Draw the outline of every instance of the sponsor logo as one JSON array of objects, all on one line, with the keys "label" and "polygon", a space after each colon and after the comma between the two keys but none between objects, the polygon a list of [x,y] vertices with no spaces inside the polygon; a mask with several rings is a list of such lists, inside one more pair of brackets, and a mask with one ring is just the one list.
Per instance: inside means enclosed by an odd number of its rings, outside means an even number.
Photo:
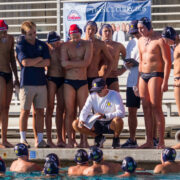
[{"label": "sponsor logo", "polygon": [[81,16],[79,14],[76,10],[71,10],[68,16],[67,15],[67,20],[70,21],[74,21],[81,20]]}]

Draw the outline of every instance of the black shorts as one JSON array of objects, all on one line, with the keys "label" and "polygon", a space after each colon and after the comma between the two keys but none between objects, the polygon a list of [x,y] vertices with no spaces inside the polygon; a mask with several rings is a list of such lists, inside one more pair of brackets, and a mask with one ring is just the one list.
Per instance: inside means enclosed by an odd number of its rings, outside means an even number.
[{"label": "black shorts", "polygon": [[135,95],[132,87],[127,87],[126,96],[126,107],[129,107],[140,108],[140,97],[136,96]]},{"label": "black shorts", "polygon": [[94,125],[95,130],[94,131],[95,133],[99,135],[100,134],[114,134],[114,132],[111,128],[110,130],[110,124],[112,120],[107,121],[97,120]]}]

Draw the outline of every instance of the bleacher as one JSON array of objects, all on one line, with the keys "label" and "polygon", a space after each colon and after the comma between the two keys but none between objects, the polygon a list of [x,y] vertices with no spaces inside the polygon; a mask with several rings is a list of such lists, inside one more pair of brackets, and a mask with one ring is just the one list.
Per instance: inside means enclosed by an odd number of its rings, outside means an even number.
[{"label": "bleacher", "polygon": [[[9,25],[9,33],[15,36],[20,35],[20,27],[21,23],[25,20],[33,20],[37,25],[37,34],[39,39],[45,40],[48,31],[54,30],[62,35],[63,24],[62,20],[63,10],[63,2],[67,2],[71,0],[26,0],[28,1],[20,0],[16,1],[12,0],[2,0],[0,3],[0,15],[1,19],[5,19]],[[167,25],[173,26],[178,32],[180,29],[180,4],[179,0],[152,0],[152,20],[153,26],[155,31],[162,31],[163,27]],[[166,126],[167,128],[175,126],[180,125],[179,121],[179,117],[177,112],[177,108],[175,102],[173,88],[173,69],[172,69],[169,81],[169,92],[164,93],[163,100],[163,110],[166,120]],[[10,108],[9,117],[9,128],[13,130],[18,130],[20,109],[20,105],[18,100],[14,92]],[[123,101],[125,104],[126,94],[126,86],[127,72],[123,76],[119,77],[120,88]],[[144,119],[142,107],[138,111],[138,129],[144,129]],[[126,116],[124,119],[125,125],[125,129],[128,129],[127,114],[126,112]],[[31,114],[28,127],[31,129],[32,125],[32,116]],[[53,129],[55,129],[55,122],[53,116]],[[75,0],[72,2],[76,2]]]}]

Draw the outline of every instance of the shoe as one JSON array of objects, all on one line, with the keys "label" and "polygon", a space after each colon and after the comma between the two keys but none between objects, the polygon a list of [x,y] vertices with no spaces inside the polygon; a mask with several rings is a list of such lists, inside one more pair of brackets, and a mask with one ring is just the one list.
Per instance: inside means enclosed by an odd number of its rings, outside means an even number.
[{"label": "shoe", "polygon": [[37,146],[37,148],[45,148],[49,147],[47,144],[43,139]]},{"label": "shoe", "polygon": [[153,138],[153,141],[154,147],[157,147],[159,143],[159,139],[157,138]]},{"label": "shoe", "polygon": [[98,147],[102,147],[104,142],[105,142],[106,138],[106,137],[101,134],[95,137],[94,145]]},{"label": "shoe", "polygon": [[138,147],[136,139],[135,141],[133,141],[129,138],[125,143],[121,145],[121,148],[137,148]]},{"label": "shoe", "polygon": [[112,148],[115,149],[120,148],[120,141],[119,137],[114,138],[116,137],[113,138]]},{"label": "shoe", "polygon": [[30,146],[27,141],[28,140],[24,140],[20,142],[24,144],[28,147],[26,148],[30,148]]}]

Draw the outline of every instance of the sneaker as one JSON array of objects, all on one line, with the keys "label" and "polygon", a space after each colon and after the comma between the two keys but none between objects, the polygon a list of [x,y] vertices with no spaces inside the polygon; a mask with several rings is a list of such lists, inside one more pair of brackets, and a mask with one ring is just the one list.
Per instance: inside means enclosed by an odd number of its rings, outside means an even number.
[{"label": "sneaker", "polygon": [[27,141],[28,140],[24,140],[20,142],[24,144],[28,147],[26,148],[30,148],[30,146]]},{"label": "sneaker", "polygon": [[116,137],[113,138],[112,148],[115,149],[120,148],[120,141],[119,137],[114,138]]},{"label": "sneaker", "polygon": [[153,138],[153,141],[154,147],[157,147],[159,143],[159,139],[157,138]]},{"label": "sneaker", "polygon": [[105,142],[106,138],[106,137],[101,134],[95,137],[94,145],[98,147],[102,147],[104,142]]},{"label": "sneaker", "polygon": [[136,139],[135,141],[133,141],[129,138],[125,143],[121,145],[121,148],[137,148],[138,147]]},{"label": "sneaker", "polygon": [[47,148],[48,147],[47,143],[43,140],[37,145],[37,148]]}]

